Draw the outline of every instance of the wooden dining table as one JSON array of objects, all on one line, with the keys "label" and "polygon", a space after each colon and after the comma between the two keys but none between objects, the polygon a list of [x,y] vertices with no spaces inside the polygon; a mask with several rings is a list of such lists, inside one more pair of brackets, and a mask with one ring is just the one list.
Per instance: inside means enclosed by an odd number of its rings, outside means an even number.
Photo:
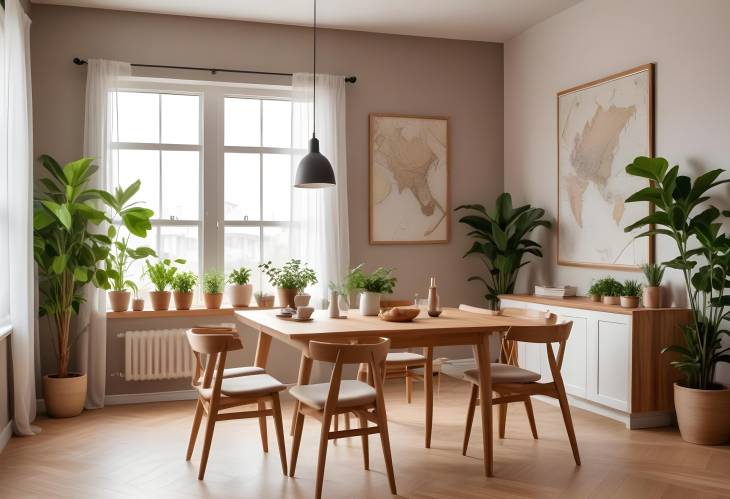
[{"label": "wooden dining table", "polygon": [[[471,345],[480,375],[479,395],[481,406],[481,415],[485,476],[493,476],[492,398],[490,364],[490,334],[503,332],[513,325],[525,325],[524,319],[506,316],[494,316],[460,310],[455,308],[444,308],[440,317],[417,318],[410,322],[388,322],[372,316],[362,316],[355,310],[350,310],[347,318],[329,318],[326,310],[315,311],[310,322],[302,322],[276,317],[277,310],[238,310],[235,315],[241,323],[258,331],[258,339],[255,357],[255,366],[266,368],[272,338],[302,351],[297,384],[309,384],[313,361],[309,356],[309,341],[356,341],[361,338],[372,337],[385,337],[391,339],[391,348],[402,348]],[[427,397],[426,433],[430,435],[432,420],[433,402],[432,397]]]}]

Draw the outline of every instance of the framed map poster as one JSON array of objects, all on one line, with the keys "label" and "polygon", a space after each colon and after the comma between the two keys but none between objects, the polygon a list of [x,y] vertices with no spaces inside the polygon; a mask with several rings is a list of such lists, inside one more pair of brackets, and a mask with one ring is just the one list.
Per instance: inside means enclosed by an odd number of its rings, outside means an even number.
[{"label": "framed map poster", "polygon": [[643,263],[654,262],[654,237],[633,239],[639,232],[625,233],[623,228],[652,212],[653,208],[649,203],[624,203],[626,197],[647,186],[646,180],[628,175],[624,168],[638,156],[653,157],[653,98],[654,76],[653,65],[649,64],[557,93],[558,189],[558,264],[562,265],[631,270],[637,270]]},{"label": "framed map poster", "polygon": [[443,117],[427,117],[375,114],[370,114],[369,217],[369,238],[371,244],[423,244],[446,243],[449,238],[449,184],[448,119]]}]

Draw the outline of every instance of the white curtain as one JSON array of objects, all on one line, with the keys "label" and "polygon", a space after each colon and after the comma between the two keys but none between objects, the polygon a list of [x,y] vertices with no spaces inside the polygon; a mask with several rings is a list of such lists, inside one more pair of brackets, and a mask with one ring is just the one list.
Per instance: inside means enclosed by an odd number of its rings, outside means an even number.
[{"label": "white curtain", "polygon": [[[109,190],[114,187],[111,182],[112,154],[110,145],[115,127],[117,109],[114,90],[118,88],[123,78],[130,76],[131,72],[130,64],[122,62],[90,59],[88,63],[86,87],[83,155],[95,158],[99,168],[97,173],[93,178],[91,187]],[[94,409],[103,407],[105,394],[106,368],[106,312],[107,306],[106,291],[87,285],[84,291],[86,303],[81,306],[77,320],[77,325],[81,334],[78,341],[81,370],[87,374],[88,387],[85,409]]]},{"label": "white curtain", "polygon": [[[308,263],[317,273],[319,283],[310,290],[313,306],[323,306],[328,298],[328,286],[331,281],[339,283],[347,272],[349,264],[349,245],[347,187],[346,120],[346,97],[344,77],[335,75],[316,75],[316,109],[313,110],[313,74],[298,73],[293,75],[292,88],[292,135],[293,147],[306,150],[312,134],[313,111],[316,112],[316,135],[320,143],[320,152],[328,158],[334,168],[336,187],[317,189],[292,189],[290,243],[292,256]],[[298,163],[302,156],[295,156],[292,171],[292,184]]]},{"label": "white curtain", "polygon": [[0,64],[2,71],[0,107],[2,119],[0,138],[0,170],[3,176],[1,197],[3,219],[0,223],[6,233],[0,234],[4,245],[1,256],[7,263],[7,273],[0,284],[8,289],[0,293],[6,299],[10,326],[12,327],[11,348],[13,367],[13,412],[14,432],[19,435],[32,435],[41,430],[31,424],[36,415],[35,372],[36,329],[35,282],[32,243],[32,208],[33,186],[32,131],[30,60],[30,20],[17,0],[7,0],[0,26]]}]

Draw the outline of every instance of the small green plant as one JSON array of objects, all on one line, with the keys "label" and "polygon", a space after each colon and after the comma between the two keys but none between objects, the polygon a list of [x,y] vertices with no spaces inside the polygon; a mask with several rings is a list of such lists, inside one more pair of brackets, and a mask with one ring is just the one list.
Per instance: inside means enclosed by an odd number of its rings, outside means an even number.
[{"label": "small green plant", "polygon": [[251,269],[244,267],[240,267],[240,268],[232,270],[228,277],[228,283],[234,285],[244,285],[248,284],[250,279],[251,273]]},{"label": "small green plant", "polygon": [[622,286],[621,296],[630,297],[641,297],[642,288],[641,284],[635,280],[625,280]]},{"label": "small green plant", "polygon": [[589,286],[588,294],[594,296],[602,296],[602,287],[600,279],[599,281],[593,281],[590,287]]},{"label": "small green plant", "polygon": [[648,287],[657,287],[661,285],[663,278],[665,270],[664,266],[660,264],[650,263],[652,264],[645,264],[641,267],[646,279]]},{"label": "small green plant", "polygon": [[171,286],[174,291],[182,293],[187,293],[192,292],[195,286],[197,285],[198,277],[195,273],[188,271],[186,272],[179,272],[174,275],[172,281]]},{"label": "small green plant", "polygon": [[600,296],[610,296],[617,297],[621,295],[623,288],[622,284],[613,277],[607,277],[597,281],[595,284],[600,291]]},{"label": "small green plant", "polygon": [[343,290],[348,294],[352,291],[371,292],[376,293],[389,294],[393,292],[398,278],[392,276],[393,269],[389,268],[379,267],[371,274],[366,274],[363,270],[363,263],[351,269],[346,277]]},{"label": "small green plant", "polygon": [[181,259],[177,259],[173,260],[169,259],[159,259],[157,263],[151,264],[149,260],[145,260],[146,269],[143,274],[147,276],[157,292],[166,291],[172,284],[174,276],[178,269],[172,263],[185,264],[187,260]]},{"label": "small green plant", "polygon": [[259,268],[264,271],[272,285],[278,288],[291,289],[295,289],[302,292],[307,286],[315,284],[318,282],[315,272],[306,263],[302,264],[301,260],[293,259],[284,264],[282,267],[274,267],[271,261],[260,264]]},{"label": "small green plant", "polygon": [[273,295],[266,293],[262,291],[259,291],[254,293],[254,297],[258,299],[268,298],[269,297],[273,297]]},{"label": "small green plant", "polygon": [[219,294],[223,292],[225,284],[225,277],[224,273],[218,270],[212,270],[204,274],[203,279],[203,289],[204,293],[209,294]]}]

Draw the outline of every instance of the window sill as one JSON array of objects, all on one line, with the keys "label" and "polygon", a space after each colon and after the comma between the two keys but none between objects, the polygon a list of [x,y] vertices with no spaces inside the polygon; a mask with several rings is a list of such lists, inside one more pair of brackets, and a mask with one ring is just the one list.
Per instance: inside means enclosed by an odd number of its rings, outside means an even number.
[{"label": "window sill", "polygon": [[234,310],[260,310],[269,308],[253,306],[254,307],[222,307],[219,309],[193,308],[186,310],[177,310],[173,309],[156,311],[152,310],[117,312],[107,311],[107,320],[118,319],[134,319],[157,318],[203,317],[208,316],[233,316]]}]

